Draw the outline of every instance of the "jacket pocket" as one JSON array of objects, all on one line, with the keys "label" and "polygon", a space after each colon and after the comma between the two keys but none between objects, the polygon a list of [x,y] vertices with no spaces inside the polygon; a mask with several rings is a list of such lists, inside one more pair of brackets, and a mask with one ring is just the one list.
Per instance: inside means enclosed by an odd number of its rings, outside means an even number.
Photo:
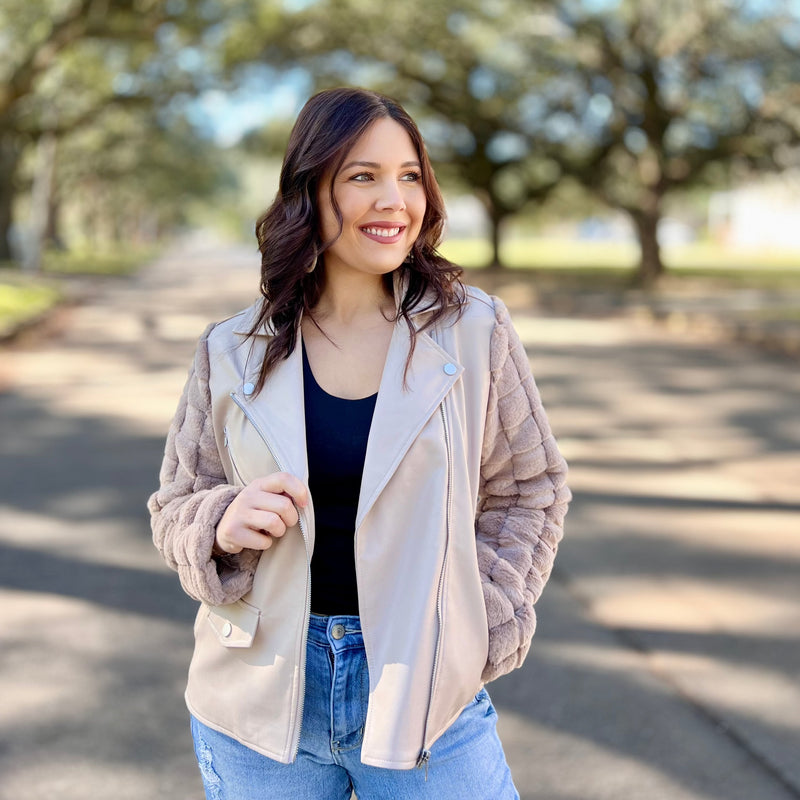
[{"label": "jacket pocket", "polygon": [[230,604],[214,606],[208,606],[208,615],[207,620],[216,634],[219,641],[223,646],[231,648],[246,648],[252,645],[260,618],[260,610],[242,600]]}]

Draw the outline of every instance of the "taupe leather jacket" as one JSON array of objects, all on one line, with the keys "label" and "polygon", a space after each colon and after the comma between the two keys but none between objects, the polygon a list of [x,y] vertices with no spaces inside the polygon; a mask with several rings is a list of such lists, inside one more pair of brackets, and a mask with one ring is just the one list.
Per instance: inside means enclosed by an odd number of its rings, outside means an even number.
[{"label": "taupe leather jacket", "polygon": [[[486,682],[522,664],[535,628],[534,605],[550,573],[570,494],[565,485],[566,466],[553,438],[522,347],[502,302],[470,287],[467,308],[457,321],[420,333],[403,387],[409,340],[407,325],[400,321],[393,332],[369,436],[356,521],[355,544],[360,615],[369,671],[369,706],[361,751],[364,764],[403,769],[424,762],[431,746]],[[253,390],[268,329],[247,340],[254,307],[207,330],[199,344],[193,366],[168,437],[159,490],[149,500],[155,542],[187,592],[202,603],[195,624],[196,645],[185,695],[191,712],[206,724],[281,762],[290,763],[296,755],[303,715],[305,654],[310,598],[309,564],[314,547],[313,501],[300,512],[300,522],[262,554],[250,551],[220,559],[212,557],[215,527],[236,493],[253,478],[284,470],[307,482],[300,345],[274,369],[258,396]]]}]

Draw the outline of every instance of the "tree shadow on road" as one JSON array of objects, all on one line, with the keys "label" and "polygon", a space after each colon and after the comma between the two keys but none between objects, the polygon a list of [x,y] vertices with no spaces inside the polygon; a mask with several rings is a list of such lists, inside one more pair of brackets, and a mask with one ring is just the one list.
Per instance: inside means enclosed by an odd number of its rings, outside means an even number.
[{"label": "tree shadow on road", "polygon": [[156,489],[166,433],[161,437],[146,436],[119,421],[98,417],[54,415],[46,403],[11,392],[0,394],[0,414],[4,421],[4,435],[0,447],[0,504],[7,507],[76,522],[104,519],[127,521],[147,521],[145,503],[150,493]]},{"label": "tree shadow on road", "polygon": [[0,543],[0,589],[47,594],[87,601],[105,609],[190,624],[196,612],[196,603],[180,591],[177,576],[166,571],[156,571],[72,558],[31,548],[24,548]]},{"label": "tree shadow on road", "polygon": [[[523,720],[519,765],[529,764],[535,790],[522,796],[544,800],[647,797],[646,778],[677,786],[685,795],[717,800],[747,797],[792,797],[756,758],[723,733],[694,704],[678,701],[667,684],[630,661],[653,649],[723,659],[734,652],[742,665],[795,677],[799,658],[788,651],[791,643],[778,637],[633,626],[625,632],[603,629],[567,589],[567,579],[616,581],[630,577],[660,579],[676,576],[719,585],[751,583],[755,592],[766,584],[778,599],[795,592],[797,562],[778,556],[705,546],[702,515],[797,511],[796,504],[625,492],[624,472],[682,471],[688,463],[711,470],[728,458],[709,451],[684,459],[650,461],[635,451],[605,460],[607,443],[623,438],[645,441],[663,436],[678,444],[702,433],[712,414],[721,430],[743,438],[752,454],[798,451],[796,376],[767,359],[757,364],[733,351],[647,343],[624,345],[531,346],[532,363],[545,365],[541,389],[557,435],[592,447],[571,462],[574,471],[605,466],[620,472],[620,490],[577,492],[555,576],[540,605],[540,628],[526,666],[489,687],[496,705]],[[129,766],[166,774],[170,762],[160,756],[159,743],[174,755],[177,742],[185,742],[187,766],[189,745],[180,695],[189,653],[194,603],[182,594],[176,577],[164,570],[153,551],[152,569],[103,559],[104,540],[83,559],[50,545],[59,541],[59,521],[68,529],[109,524],[141,543],[149,537],[144,502],[155,486],[165,438],[148,436],[107,418],[54,416],[45,403],[8,392],[0,397],[0,411],[5,427],[0,464],[0,503],[17,519],[30,515],[52,519],[53,533],[26,541],[19,530],[0,544],[0,590],[81,602],[80,612],[63,635],[70,648],[61,667],[84,675],[72,691],[0,724],[1,738],[14,737],[13,748],[0,756],[0,772],[15,759],[32,771],[37,765],[23,756],[43,746],[61,764],[79,760],[113,770]],[[30,628],[5,635],[4,667],[18,672],[53,659],[60,642]],[[697,515],[699,534],[695,543],[669,535],[669,513]],[[630,781],[612,795],[599,784],[619,766],[633,765]],[[108,646],[84,646],[78,637],[92,616]],[[547,772],[548,761],[559,767],[536,781],[537,768]],[[777,737],[787,733],[776,723],[767,734]],[[62,713],[71,699],[75,713]]]},{"label": "tree shadow on road", "polygon": [[[523,800],[581,798],[701,798],[709,800],[791,799],[797,793],[768,756],[729,733],[717,717],[679,693],[655,671],[650,670],[644,649],[634,649],[629,639],[595,624],[557,577],[539,605],[539,627],[528,658],[523,667],[491,684],[489,689],[502,721],[509,717],[508,729],[521,739],[516,752],[513,741],[507,752],[516,765],[518,786]],[[792,732],[780,724],[766,725],[761,720],[740,712],[735,720],[744,731],[757,726],[762,743],[767,737],[778,741]],[[682,645],[703,654],[714,649],[714,635],[682,638]]]},{"label": "tree shadow on road", "polygon": [[[524,340],[536,376],[540,369],[545,375],[539,385],[557,436],[597,442],[619,436],[663,439],[691,445],[690,437],[708,437],[712,444],[717,433],[727,431],[760,452],[800,454],[800,377],[796,362],[780,356],[758,354],[757,359],[745,347],[727,346],[716,347],[685,341],[580,342],[554,346],[543,334],[539,342],[533,333]],[[729,458],[727,451],[720,447],[719,463]],[[714,463],[712,447],[708,463]]]}]

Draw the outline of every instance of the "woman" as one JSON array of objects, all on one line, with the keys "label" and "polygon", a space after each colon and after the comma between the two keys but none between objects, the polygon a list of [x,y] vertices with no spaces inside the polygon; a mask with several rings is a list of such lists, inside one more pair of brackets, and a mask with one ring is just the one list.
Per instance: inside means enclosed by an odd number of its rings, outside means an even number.
[{"label": "woman", "polygon": [[460,270],[437,254],[444,218],[442,199],[417,127],[404,110],[389,98],[355,88],[317,93],[304,107],[291,134],[275,201],[256,226],[263,266],[260,303],[204,332],[167,443],[160,488],[149,500],[155,542],[187,592],[202,603],[195,626],[196,643],[186,693],[198,761],[208,798],[349,798],[466,798],[501,800],[517,797],[496,732],[494,710],[482,684],[522,664],[535,626],[534,604],[549,576],[570,494],[564,483],[566,467],[548,427],[525,354],[502,302],[459,283]]}]

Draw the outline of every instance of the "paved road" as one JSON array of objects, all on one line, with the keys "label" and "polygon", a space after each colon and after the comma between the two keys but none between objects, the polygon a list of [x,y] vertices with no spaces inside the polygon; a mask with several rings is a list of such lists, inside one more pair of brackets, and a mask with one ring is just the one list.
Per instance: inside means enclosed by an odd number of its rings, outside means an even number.
[{"label": "paved road", "polygon": [[[800,798],[800,490],[800,377],[795,363],[736,347],[703,345],[630,320],[571,320],[530,313],[525,291],[511,284],[504,291],[529,352],[551,419],[571,465],[575,497],[557,569],[539,606],[539,631],[525,667],[491,686],[509,759],[523,800],[787,800]],[[181,694],[190,651],[193,608],[152,548],[143,504],[155,483],[165,433],[197,338],[207,322],[232,312],[253,299],[258,261],[255,253],[195,238],[178,247],[134,280],[108,281],[92,301],[63,315],[50,336],[0,350],[0,604],[0,686],[0,800],[198,800],[203,796],[195,770]]]}]

